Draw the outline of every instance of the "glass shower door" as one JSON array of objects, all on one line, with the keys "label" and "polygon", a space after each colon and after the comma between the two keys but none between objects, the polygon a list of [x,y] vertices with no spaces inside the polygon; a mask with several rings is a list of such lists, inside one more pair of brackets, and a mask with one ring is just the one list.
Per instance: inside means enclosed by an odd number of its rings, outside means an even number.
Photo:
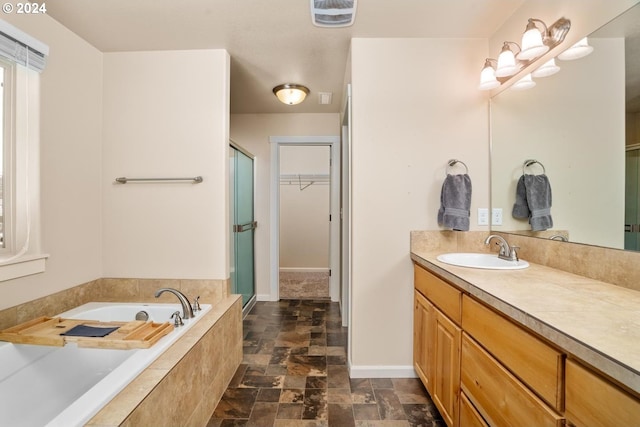
[{"label": "glass shower door", "polygon": [[230,179],[231,201],[231,218],[233,222],[232,233],[232,246],[231,250],[232,256],[231,274],[232,292],[242,295],[243,308],[255,294],[254,283],[254,231],[257,224],[254,220],[254,199],[253,186],[254,182],[253,171],[253,159],[234,147],[230,147],[230,169],[231,175]]},{"label": "glass shower door", "polygon": [[636,251],[640,250],[640,199],[639,195],[640,185],[640,149],[635,149],[626,151],[626,158],[625,173],[626,177],[625,188],[625,221],[624,248],[627,250],[632,250]]}]

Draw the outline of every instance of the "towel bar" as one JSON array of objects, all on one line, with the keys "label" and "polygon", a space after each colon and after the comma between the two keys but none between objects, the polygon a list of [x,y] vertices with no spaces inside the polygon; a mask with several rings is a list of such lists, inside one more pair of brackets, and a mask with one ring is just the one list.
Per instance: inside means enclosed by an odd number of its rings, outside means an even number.
[{"label": "towel bar", "polygon": [[115,179],[115,182],[122,184],[125,184],[129,182],[153,182],[174,181],[172,182],[181,181],[187,181],[195,183],[202,183],[203,181],[202,176],[195,176],[197,177],[179,178],[135,178],[119,177]]}]

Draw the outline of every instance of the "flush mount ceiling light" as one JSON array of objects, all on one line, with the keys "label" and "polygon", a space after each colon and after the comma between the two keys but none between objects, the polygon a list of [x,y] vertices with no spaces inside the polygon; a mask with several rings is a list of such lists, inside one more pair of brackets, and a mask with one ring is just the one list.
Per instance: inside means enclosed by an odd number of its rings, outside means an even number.
[{"label": "flush mount ceiling light", "polygon": [[357,4],[357,0],[310,0],[312,24],[319,27],[344,27],[351,26],[355,19],[355,15]]},{"label": "flush mount ceiling light", "polygon": [[588,55],[593,51],[593,47],[588,44],[588,39],[586,36],[575,44],[563,52],[556,57],[561,60],[572,60],[581,58]]},{"label": "flush mount ceiling light", "polygon": [[294,84],[283,84],[273,88],[273,92],[278,99],[283,103],[289,105],[295,105],[300,103],[304,101],[309,92],[308,88],[302,85]]}]

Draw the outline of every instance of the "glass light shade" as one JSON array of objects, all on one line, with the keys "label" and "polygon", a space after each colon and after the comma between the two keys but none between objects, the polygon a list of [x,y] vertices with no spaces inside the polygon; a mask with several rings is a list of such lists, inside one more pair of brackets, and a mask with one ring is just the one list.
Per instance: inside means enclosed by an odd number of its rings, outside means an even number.
[{"label": "glass light shade", "polygon": [[527,74],[514,84],[513,84],[512,88],[515,90],[523,90],[533,88],[536,84],[532,79],[532,78],[531,74]]},{"label": "glass light shade", "polygon": [[304,86],[295,84],[284,84],[278,86],[273,89],[273,92],[280,101],[285,104],[290,105],[295,105],[303,102],[310,90]]},{"label": "glass light shade", "polygon": [[522,50],[518,53],[517,58],[520,60],[531,60],[540,56],[547,52],[550,48],[543,44],[542,34],[539,29],[534,26],[530,29],[529,29],[523,34],[522,43]]},{"label": "glass light shade", "polygon": [[480,81],[478,88],[480,90],[490,90],[496,88],[500,86],[500,82],[496,79],[495,72],[494,68],[490,65],[485,65],[481,72]]},{"label": "glass light shade", "polygon": [[507,45],[505,44],[498,58],[498,62],[495,74],[496,77],[508,77],[518,72],[519,68],[516,64],[515,57],[513,53]]},{"label": "glass light shade", "polygon": [[560,67],[556,65],[554,57],[537,69],[531,73],[533,77],[545,77],[550,76],[560,71]]},{"label": "glass light shade", "polygon": [[566,50],[558,55],[557,58],[561,60],[572,60],[581,58],[588,55],[593,51],[593,47],[589,45],[587,36],[579,41],[571,47]]}]

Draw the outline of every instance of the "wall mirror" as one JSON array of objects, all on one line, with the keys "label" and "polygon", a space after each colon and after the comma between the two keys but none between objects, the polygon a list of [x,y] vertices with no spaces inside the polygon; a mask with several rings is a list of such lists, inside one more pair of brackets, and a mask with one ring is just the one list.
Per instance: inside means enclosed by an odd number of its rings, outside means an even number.
[{"label": "wall mirror", "polygon": [[[491,207],[503,209],[503,223],[491,225],[492,231],[521,234],[542,238],[566,239],[571,242],[621,249],[640,250],[640,215],[638,191],[640,148],[640,5],[636,5],[590,35],[588,40],[594,49],[589,56],[570,61],[555,61],[562,69],[552,76],[537,79],[535,88],[522,91],[507,89],[490,100],[491,122]],[[522,174],[540,174],[545,172],[551,185],[553,227],[544,231],[532,231],[528,220],[512,218],[512,211],[516,197],[516,184]],[[538,162],[525,167],[525,161],[534,159]]]}]

